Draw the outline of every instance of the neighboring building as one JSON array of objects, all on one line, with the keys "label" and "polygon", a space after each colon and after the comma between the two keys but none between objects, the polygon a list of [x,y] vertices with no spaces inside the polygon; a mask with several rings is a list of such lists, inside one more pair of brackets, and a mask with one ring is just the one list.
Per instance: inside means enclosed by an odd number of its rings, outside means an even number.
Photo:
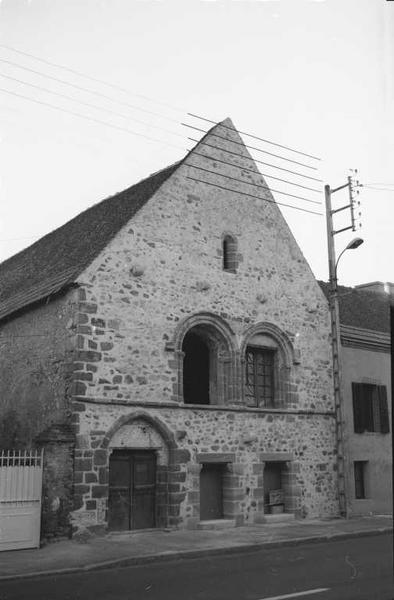
[{"label": "neighboring building", "polygon": [[[372,514],[384,514],[392,512],[392,447],[391,424],[391,344],[390,321],[390,296],[393,300],[393,285],[375,282],[357,286],[353,288],[339,286],[339,298],[341,333],[341,356],[345,435],[347,494],[349,516]],[[327,295],[329,284],[319,283]]]},{"label": "neighboring building", "polygon": [[330,517],[338,514],[335,429],[329,313],[326,300],[264,181],[229,119],[211,129],[186,158],[90,208],[1,265],[0,377],[2,445],[8,448],[44,444],[46,458],[43,531],[55,534],[65,532],[70,511],[74,527],[125,529],[160,527],[202,527],[262,522],[276,511],[303,517]]}]

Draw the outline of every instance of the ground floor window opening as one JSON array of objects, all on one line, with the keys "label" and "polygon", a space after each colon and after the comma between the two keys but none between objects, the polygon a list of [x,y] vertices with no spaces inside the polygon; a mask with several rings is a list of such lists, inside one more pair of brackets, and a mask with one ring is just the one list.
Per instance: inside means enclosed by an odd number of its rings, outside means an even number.
[{"label": "ground floor window opening", "polygon": [[200,520],[208,520],[223,519],[224,517],[223,500],[223,481],[227,464],[223,463],[203,463],[200,475]]},{"label": "ground floor window opening", "polygon": [[285,512],[285,501],[284,478],[284,471],[287,463],[279,462],[266,462],[264,470],[264,512],[267,514],[276,514]]}]

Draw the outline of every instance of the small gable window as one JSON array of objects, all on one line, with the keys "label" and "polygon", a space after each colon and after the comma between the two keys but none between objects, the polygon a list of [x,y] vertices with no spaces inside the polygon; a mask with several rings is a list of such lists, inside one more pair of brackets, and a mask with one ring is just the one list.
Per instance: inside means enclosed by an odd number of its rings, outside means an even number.
[{"label": "small gable window", "polygon": [[236,272],[238,266],[237,253],[237,242],[236,238],[230,235],[225,235],[223,239],[222,245],[223,257],[223,270],[234,273]]}]

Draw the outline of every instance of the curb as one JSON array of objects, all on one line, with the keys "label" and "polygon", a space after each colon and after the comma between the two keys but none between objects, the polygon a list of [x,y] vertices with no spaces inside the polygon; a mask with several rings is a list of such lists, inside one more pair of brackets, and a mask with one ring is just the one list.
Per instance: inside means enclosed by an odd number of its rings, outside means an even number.
[{"label": "curb", "polygon": [[192,559],[196,558],[248,553],[267,548],[289,547],[324,542],[339,541],[347,539],[393,534],[393,526],[370,530],[363,530],[341,533],[326,534],[317,536],[301,537],[265,542],[257,542],[250,544],[244,544],[225,547],[218,547],[193,550],[167,551],[160,553],[137,556],[124,557],[75,567],[43,571],[0,576],[0,581],[6,581],[43,578],[47,577],[77,573],[85,573],[102,569],[118,568],[165,562],[181,559]]}]

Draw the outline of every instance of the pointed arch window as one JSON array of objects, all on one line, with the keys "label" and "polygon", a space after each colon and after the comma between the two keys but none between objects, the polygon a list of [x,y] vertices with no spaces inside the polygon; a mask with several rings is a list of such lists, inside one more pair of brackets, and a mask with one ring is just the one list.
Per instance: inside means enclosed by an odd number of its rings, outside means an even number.
[{"label": "pointed arch window", "polygon": [[229,272],[236,273],[238,265],[237,248],[237,242],[236,238],[230,235],[225,235],[223,239],[222,245],[223,261],[223,270]]}]

